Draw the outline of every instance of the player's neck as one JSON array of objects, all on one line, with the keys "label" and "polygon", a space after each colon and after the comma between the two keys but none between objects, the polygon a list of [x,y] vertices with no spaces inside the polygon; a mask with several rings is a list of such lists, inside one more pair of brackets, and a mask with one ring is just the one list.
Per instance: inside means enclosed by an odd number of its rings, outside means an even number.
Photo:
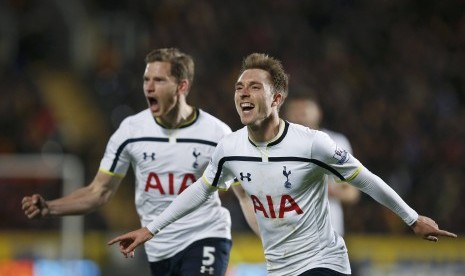
[{"label": "player's neck", "polygon": [[195,108],[191,106],[186,103],[182,103],[178,106],[177,106],[167,114],[164,116],[157,117],[157,120],[165,126],[165,127],[170,128],[177,128],[187,122],[192,120],[196,113]]},{"label": "player's neck", "polygon": [[279,134],[280,128],[282,121],[279,117],[269,117],[259,125],[249,125],[247,126],[249,138],[253,141],[258,143],[262,143],[272,141]]}]

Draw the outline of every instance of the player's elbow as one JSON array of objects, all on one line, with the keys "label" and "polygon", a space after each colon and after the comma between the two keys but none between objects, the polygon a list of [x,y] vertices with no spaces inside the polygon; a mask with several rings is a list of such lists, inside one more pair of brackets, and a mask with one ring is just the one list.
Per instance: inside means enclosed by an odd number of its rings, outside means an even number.
[{"label": "player's elbow", "polygon": [[109,202],[112,197],[114,193],[111,189],[107,189],[100,187],[93,187],[91,186],[90,192],[91,196],[90,205],[92,206],[91,209],[94,210],[99,208]]},{"label": "player's elbow", "polygon": [[110,201],[114,194],[113,191],[109,190],[104,190],[99,193],[97,199],[97,203],[98,207],[100,207],[104,205]]}]

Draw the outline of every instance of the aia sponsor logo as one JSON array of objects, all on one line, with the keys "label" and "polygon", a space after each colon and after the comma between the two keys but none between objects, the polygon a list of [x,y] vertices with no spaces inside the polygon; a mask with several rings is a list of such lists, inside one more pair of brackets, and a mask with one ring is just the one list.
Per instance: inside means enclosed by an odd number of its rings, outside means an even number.
[{"label": "aia sponsor logo", "polygon": [[266,218],[283,218],[286,213],[290,213],[294,212],[298,214],[303,214],[302,210],[295,200],[289,195],[286,194],[281,196],[282,197],[278,200],[280,204],[276,206],[279,207],[276,209],[271,195],[266,195],[264,199],[260,200],[257,196],[251,195],[252,202],[254,207],[254,212],[258,215],[259,212]]},{"label": "aia sponsor logo", "polygon": [[158,191],[162,195],[177,195],[181,193],[190,185],[196,181],[196,177],[190,173],[183,175],[180,185],[175,185],[174,179],[175,179],[174,175],[175,174],[171,173],[160,175],[153,172],[150,172],[147,177],[146,183],[144,191],[147,192],[153,192]]}]

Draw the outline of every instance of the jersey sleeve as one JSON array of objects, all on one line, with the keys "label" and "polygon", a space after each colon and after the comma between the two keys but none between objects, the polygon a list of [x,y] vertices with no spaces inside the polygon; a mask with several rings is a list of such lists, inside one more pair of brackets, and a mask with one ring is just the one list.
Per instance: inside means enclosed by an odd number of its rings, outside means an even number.
[{"label": "jersey sleeve", "polygon": [[127,142],[129,138],[127,134],[129,132],[125,126],[124,121],[116,132],[112,135],[106,147],[104,155],[101,161],[99,170],[107,173],[111,175],[115,175],[121,177],[125,176],[130,165],[131,160],[126,147]]},{"label": "jersey sleeve", "polygon": [[202,178],[205,183],[210,185],[216,187],[221,190],[228,190],[233,183],[235,183],[234,175],[230,173],[228,169],[224,165],[225,161],[224,154],[224,149],[223,145],[222,140],[215,149],[215,150],[209,163],[203,174]]},{"label": "jersey sleeve", "polygon": [[312,158],[322,163],[321,165],[334,175],[341,181],[349,181],[355,178],[363,166],[349,151],[335,143],[328,134],[320,131],[317,131],[315,139],[312,145]]},{"label": "jersey sleeve", "polygon": [[162,213],[149,223],[146,227],[152,234],[156,234],[162,230],[163,228],[186,215],[198,208],[206,201],[211,197],[212,194],[218,190],[213,187],[204,185],[200,179],[191,185],[183,192],[175,198],[175,199]]},{"label": "jersey sleeve", "polygon": [[403,219],[406,224],[411,225],[417,220],[418,214],[402,200],[399,195],[380,178],[372,173],[367,169],[363,167],[361,163],[346,150],[337,145],[326,133],[318,132],[312,150],[315,159],[320,161],[327,166],[330,171],[338,177],[342,181],[346,181],[358,188],[365,193],[369,195],[377,201],[390,209]]}]

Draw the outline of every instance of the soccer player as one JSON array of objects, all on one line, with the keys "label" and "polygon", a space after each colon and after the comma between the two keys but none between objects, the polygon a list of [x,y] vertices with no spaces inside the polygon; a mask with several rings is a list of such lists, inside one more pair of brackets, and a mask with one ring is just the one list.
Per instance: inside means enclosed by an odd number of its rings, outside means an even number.
[{"label": "soccer player", "polygon": [[[124,120],[109,141],[98,172],[94,179],[89,185],[61,198],[53,200],[46,200],[38,194],[24,197],[22,201],[22,208],[28,218],[84,214],[94,210],[108,202],[116,192],[121,181],[130,166],[134,169],[136,179],[135,204],[143,227],[154,220],[176,197],[201,176],[219,140],[225,135],[231,133],[231,129],[223,122],[202,110],[188,104],[186,100],[194,78],[194,63],[192,57],[174,48],[166,48],[153,50],[145,57],[146,66],[143,78],[143,89],[149,108]],[[231,218],[228,210],[222,207],[218,194],[214,193],[201,206],[190,214],[174,222],[155,238],[146,243],[145,247],[152,275],[224,275],[228,264],[231,245]]]},{"label": "soccer player", "polygon": [[219,189],[227,189],[232,179],[237,179],[240,185],[236,185],[250,197],[259,227],[269,275],[349,275],[351,271],[344,239],[335,233],[330,223],[327,192],[326,174],[331,174],[357,187],[397,214],[418,235],[430,241],[437,241],[439,236],[456,237],[455,234],[439,229],[437,224],[430,218],[419,215],[410,207],[381,179],[369,171],[353,156],[344,149],[337,146],[329,136],[323,132],[285,121],[279,117],[279,109],[288,94],[288,78],[279,60],[260,53],[254,53],[244,59],[240,75],[235,85],[235,105],[241,120],[245,127],[227,136],[220,141],[203,176],[188,188],[162,213],[144,227],[117,237],[109,241],[110,245],[118,242],[121,253],[126,256],[132,254],[137,246],[161,234],[169,224],[200,207]]},{"label": "soccer player", "polygon": [[[322,120],[323,113],[320,106],[316,100],[310,96],[305,97],[292,97],[288,98],[283,106],[283,117],[291,122],[299,124],[315,129],[319,129],[329,135],[332,140],[340,147],[346,150],[348,153],[353,154],[351,145],[348,139],[344,134],[319,127]],[[331,223],[334,229],[339,235],[344,236],[345,231],[344,222],[343,204],[354,204],[360,199],[360,190],[353,186],[345,182],[338,181],[333,176],[328,176],[328,199],[330,210],[330,215]]]}]

